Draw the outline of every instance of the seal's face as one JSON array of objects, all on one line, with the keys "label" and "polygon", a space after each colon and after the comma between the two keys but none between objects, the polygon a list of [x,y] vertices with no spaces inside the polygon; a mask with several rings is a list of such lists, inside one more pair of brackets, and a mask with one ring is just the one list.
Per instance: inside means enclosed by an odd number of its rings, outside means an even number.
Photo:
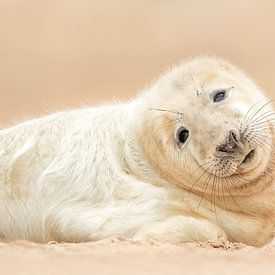
[{"label": "seal's face", "polygon": [[252,81],[232,65],[220,60],[205,58],[196,60],[176,69],[160,80],[157,86],[157,93],[152,94],[148,101],[151,107],[150,118],[146,117],[148,128],[146,128],[148,138],[146,142],[151,149],[145,148],[146,152],[150,152],[147,157],[155,169],[165,178],[189,189],[210,194],[214,188],[224,188],[223,193],[230,193],[256,183],[267,170],[271,159],[273,144],[273,125],[272,121],[273,111],[270,103]]}]

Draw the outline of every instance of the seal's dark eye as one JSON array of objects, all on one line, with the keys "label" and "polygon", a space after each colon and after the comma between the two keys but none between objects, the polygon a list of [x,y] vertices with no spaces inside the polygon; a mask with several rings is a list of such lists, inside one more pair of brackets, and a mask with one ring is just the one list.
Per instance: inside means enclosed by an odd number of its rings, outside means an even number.
[{"label": "seal's dark eye", "polygon": [[213,103],[214,102],[219,102],[224,100],[228,95],[228,91],[225,89],[216,89],[218,90],[214,90],[212,94]]},{"label": "seal's dark eye", "polygon": [[184,144],[188,138],[189,136],[189,131],[188,129],[183,127],[179,127],[176,134],[176,139],[179,144]]}]

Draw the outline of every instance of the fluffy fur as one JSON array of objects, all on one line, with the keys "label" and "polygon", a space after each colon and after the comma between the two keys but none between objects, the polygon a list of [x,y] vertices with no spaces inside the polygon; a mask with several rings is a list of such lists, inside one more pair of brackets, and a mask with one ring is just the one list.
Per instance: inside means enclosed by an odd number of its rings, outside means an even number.
[{"label": "fluffy fur", "polygon": [[[192,60],[170,71],[135,99],[128,103],[58,113],[39,119],[31,120],[0,132],[0,235],[5,238],[19,238],[46,243],[51,240],[73,242],[92,241],[118,235],[136,239],[151,238],[175,243],[210,240],[222,240],[239,241],[258,246],[268,242],[273,236],[275,221],[275,191],[272,172],[274,155],[273,150],[274,128],[272,121],[273,110],[263,94],[249,78],[231,64],[220,59],[204,57]],[[233,128],[242,140],[242,151],[235,156],[217,156],[216,146],[222,144]],[[212,103],[211,96],[212,90],[230,87],[229,95],[222,103]],[[178,144],[175,137],[176,129],[181,126],[188,128],[189,138],[185,144]],[[252,160],[243,165],[244,158],[252,148],[255,152]]]}]

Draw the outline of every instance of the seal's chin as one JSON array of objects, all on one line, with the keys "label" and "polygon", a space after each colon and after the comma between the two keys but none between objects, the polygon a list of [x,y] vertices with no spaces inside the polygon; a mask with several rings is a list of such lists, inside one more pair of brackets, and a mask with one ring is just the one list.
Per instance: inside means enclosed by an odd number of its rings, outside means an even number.
[{"label": "seal's chin", "polygon": [[232,174],[241,174],[252,173],[252,172],[256,174],[256,171],[261,158],[259,154],[257,149],[251,149],[250,151],[238,158],[237,162],[236,160],[237,167],[236,171]]},{"label": "seal's chin", "polygon": [[240,165],[243,166],[241,165],[246,165],[250,164],[253,160],[255,156],[255,151],[254,149],[252,150],[247,154],[243,160]]},{"label": "seal's chin", "polygon": [[233,176],[233,175],[238,176],[258,176],[259,172],[263,169],[263,166],[265,166],[265,162],[262,157],[262,153],[256,148],[249,149],[244,150],[233,155],[227,155],[214,158],[210,165],[206,169],[209,173],[222,178],[227,178]]},{"label": "seal's chin", "polygon": [[256,148],[251,150],[247,153],[247,154],[242,157],[244,158],[240,160],[236,170],[232,175],[249,177],[251,179],[255,177],[257,177],[265,170],[268,163],[269,162],[265,155],[263,156],[261,151],[260,151]]}]

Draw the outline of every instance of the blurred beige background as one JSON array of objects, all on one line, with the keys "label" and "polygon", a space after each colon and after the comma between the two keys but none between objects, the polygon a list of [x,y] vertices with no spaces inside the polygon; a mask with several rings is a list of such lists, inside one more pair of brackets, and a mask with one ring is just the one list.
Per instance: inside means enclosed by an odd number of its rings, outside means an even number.
[{"label": "blurred beige background", "polygon": [[191,56],[203,53],[209,53],[228,58],[239,65],[255,78],[260,86],[268,91],[269,95],[275,96],[275,1],[265,1],[241,0],[237,1],[213,0],[109,0],[0,0],[0,124],[5,125],[15,120],[20,120],[27,116],[34,116],[65,107],[76,107],[85,104],[93,104],[118,98],[125,99],[133,95],[147,84],[170,64]]}]

